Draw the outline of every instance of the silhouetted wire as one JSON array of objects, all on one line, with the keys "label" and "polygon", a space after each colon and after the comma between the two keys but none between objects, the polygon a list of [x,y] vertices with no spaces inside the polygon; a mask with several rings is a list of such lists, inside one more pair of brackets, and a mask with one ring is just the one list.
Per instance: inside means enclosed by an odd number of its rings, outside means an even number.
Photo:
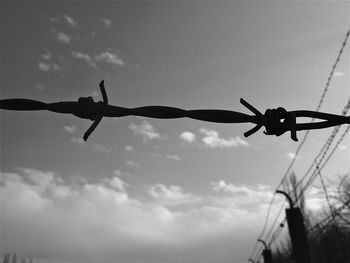
[{"label": "silhouetted wire", "polygon": [[331,71],[328,77],[327,82],[318,105],[316,109],[316,111],[319,111],[323,102],[333,76],[338,63],[339,62],[346,44],[350,34],[350,29],[349,29],[346,34],[346,36],[339,51],[338,55],[335,62],[332,67]]},{"label": "silhouetted wire", "polygon": [[[331,152],[323,163],[318,168],[319,171],[321,171],[325,166],[331,158],[335,152],[338,148],[340,144],[348,133],[350,129],[350,124],[344,131],[343,133],[334,146]],[[343,207],[336,210],[332,211],[330,215],[323,220],[321,222],[329,220],[329,218],[333,218],[338,214],[339,216],[340,211],[346,207],[349,204],[350,200],[349,200],[342,206]],[[282,228],[278,227],[272,236],[271,241],[269,241],[269,246],[276,240],[278,236],[281,231],[281,229]],[[302,193],[304,193],[306,189],[305,187],[302,191]],[[285,223],[286,219],[285,217],[282,223]],[[278,218],[280,214],[280,213],[279,213],[276,218]],[[298,198],[300,198],[301,194],[300,194]],[[283,210],[281,208],[280,212]]]},{"label": "silhouetted wire", "polygon": [[[307,130],[304,135],[304,136],[299,144],[297,149],[289,165],[280,182],[275,189],[277,190],[283,183],[286,179],[291,169],[294,164],[299,153],[305,142],[310,130]],[[270,215],[273,203],[276,196],[276,191],[274,191],[273,196],[269,204],[267,214],[265,218],[264,225],[262,230],[258,238],[259,239],[261,239],[267,227],[268,219]],[[273,223],[271,229],[273,229],[273,227],[278,218],[282,212],[284,208],[284,205],[282,205],[280,210],[279,210],[278,214]],[[252,253],[250,258],[254,255],[256,250],[258,246],[258,242],[256,242]],[[324,97],[325,92],[322,93],[323,97]],[[320,106],[316,107],[319,108],[319,107]]]},{"label": "silhouetted wire", "polygon": [[[336,68],[338,63],[339,62],[342,55],[350,34],[350,29],[349,29],[346,34],[345,38],[339,51],[336,59],[333,65],[325,86],[321,95],[321,97],[317,106],[316,111],[319,111],[322,105],[324,100]],[[291,169],[295,162],[297,157],[307,138],[310,132],[311,131],[307,130],[304,135],[304,136],[299,144],[297,149],[290,164],[289,165],[280,182],[276,188],[277,189],[281,186],[286,179]],[[259,239],[261,239],[267,227],[267,223],[271,212],[271,208],[276,195],[276,192],[274,192],[268,208],[267,215],[266,215],[263,228],[258,238]],[[255,245],[250,257],[248,258],[252,258],[255,253],[258,246],[258,242],[256,240]],[[311,122],[313,122],[315,118],[312,118]],[[280,213],[283,209],[283,205],[280,211]],[[275,218],[274,222],[277,221]],[[273,224],[271,228],[272,230],[273,226]]]},{"label": "silhouetted wire", "polygon": [[[312,238],[310,239],[310,243],[311,243],[318,239],[322,233],[324,229],[328,227],[331,223],[332,222],[333,224],[333,218],[340,216],[342,212],[347,206],[350,202],[350,199],[348,199],[344,204],[336,209],[335,208],[331,214],[309,228],[308,231],[309,232],[311,233],[315,229],[319,227],[321,228],[317,230],[320,230],[319,233]],[[322,226],[323,224],[323,228]]]},{"label": "silhouetted wire", "polygon": [[344,140],[345,136],[349,134],[350,126],[350,124],[345,130],[339,139],[336,144],[333,148],[330,154],[322,165],[321,168],[322,169],[328,162],[336,150],[337,149],[339,148],[340,143]]},{"label": "silhouetted wire", "polygon": [[269,241],[269,246],[276,240],[280,232],[282,231],[283,227],[281,226],[279,226],[272,236],[270,242]]},{"label": "silhouetted wire", "polygon": [[[335,209],[333,209],[332,214],[323,219],[309,228],[308,228],[307,232],[310,233],[319,226],[325,225],[319,229],[319,233],[315,236],[309,239],[308,245],[309,245],[316,241],[327,227],[332,223],[334,222],[333,218],[340,217],[341,215],[342,210],[344,210],[350,203],[350,199],[343,203],[343,205]],[[282,227],[278,227],[275,231],[271,238],[271,240],[268,245],[270,247],[273,242],[275,241],[282,230]],[[255,258],[255,262],[259,261],[261,259],[262,255],[261,253],[257,254]],[[286,221],[286,219],[283,220]]]},{"label": "silhouetted wire", "polygon": [[[345,136],[348,135],[350,129],[350,125],[348,125],[348,126],[340,137],[327,157],[323,163],[322,162],[325,157],[328,150],[329,150],[330,146],[333,141],[336,135],[332,136],[331,141],[329,137],[327,141],[325,144],[326,146],[327,144],[327,148],[323,147],[319,154],[317,155],[318,157],[323,150],[322,158],[317,162],[315,157],[315,159],[312,165],[316,162],[316,167],[313,174],[321,172],[322,170],[326,165],[339,147],[340,143],[344,140]],[[298,199],[303,195],[306,190],[311,184],[315,178],[315,176],[311,177],[308,182],[307,185],[304,186],[297,197],[298,197]],[[298,186],[301,185],[299,184],[303,180],[299,181]],[[299,200],[294,200],[294,204]]]},{"label": "silhouetted wire", "polygon": [[[312,168],[315,163],[316,167],[314,170],[308,181],[306,183],[302,191],[301,190],[301,195],[307,189],[314,180],[318,173],[317,168],[318,165],[321,170],[329,160],[332,155],[333,155],[339,144],[344,138],[347,134],[347,132],[349,128],[349,125],[341,137],[336,144],[336,145],[333,149],[330,155],[322,166],[321,168],[320,166],[321,162],[322,162],[331,146],[332,143],[340,129],[340,126],[336,126],[321,150],[310,167],[308,171],[299,182],[298,185],[300,185],[307,177],[308,173]],[[342,115],[346,115],[347,111],[349,110],[350,104],[350,98],[349,96],[348,102],[345,106],[343,110]],[[319,156],[321,156],[319,160],[317,160]]]},{"label": "silhouetted wire", "polygon": [[[302,189],[296,199],[292,204],[296,204],[300,198],[315,179],[315,175],[317,175],[327,163],[330,159],[341,142],[349,132],[350,126],[347,127],[335,145],[329,156],[327,158],[325,162],[321,165],[321,163],[325,157],[337,133],[339,132],[340,126],[336,126],[333,130],[332,134],[331,134],[322,148],[315,158],[311,165],[303,177],[298,183],[296,189],[299,187],[306,178],[309,173],[314,165],[315,164],[317,168],[314,171],[312,175],[307,183]],[[346,114],[350,107],[350,98],[349,96],[348,102],[345,106],[342,112],[343,117]],[[276,218],[278,218],[283,209],[282,207]],[[323,156],[319,159],[321,160],[317,160],[321,155]],[[271,229],[273,228],[274,224],[273,224]],[[277,221],[275,218],[275,222]]]},{"label": "silhouetted wire", "polygon": [[[329,211],[329,213],[333,215],[333,210],[332,205],[331,205],[329,196],[327,188],[324,181],[323,176],[318,166],[317,165],[317,170],[321,183],[326,199],[328,205]],[[335,217],[333,217],[333,221],[335,221]]]},{"label": "silhouetted wire", "polygon": [[[332,218],[340,217],[342,212],[345,208],[346,206],[350,204],[350,199],[348,199],[344,204],[337,208],[333,210],[333,214],[328,216],[312,226],[307,229],[307,233],[312,233],[316,228],[317,230],[317,234],[308,239],[308,243],[307,245],[308,247],[316,241],[322,234],[329,225],[333,224],[333,220]],[[278,228],[276,231],[276,235],[277,235],[281,232],[282,228]],[[262,255],[256,259],[259,261]]]}]

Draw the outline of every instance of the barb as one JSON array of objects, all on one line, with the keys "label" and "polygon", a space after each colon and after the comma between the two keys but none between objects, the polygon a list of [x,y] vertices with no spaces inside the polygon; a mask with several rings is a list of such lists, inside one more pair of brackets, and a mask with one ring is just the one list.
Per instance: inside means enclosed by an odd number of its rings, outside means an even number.
[{"label": "barb", "polygon": [[[317,112],[319,111],[322,105],[330,85],[333,76],[338,63],[339,62],[349,37],[350,33],[350,28],[347,32],[337,56],[337,57],[332,67],[326,83],[324,88],[319,102],[317,106],[316,111]],[[278,189],[283,184],[289,173],[296,160],[296,158],[301,150],[311,130],[307,130],[304,135],[295,153],[295,157],[293,158],[276,189]],[[269,205],[269,206],[262,232],[259,236],[259,238],[262,237],[267,227],[267,223],[270,213],[271,208],[276,194],[275,192]],[[270,242],[270,245],[275,239],[275,234],[277,237],[281,229],[282,228],[278,228],[274,233]],[[283,206],[282,206],[271,228],[269,232],[270,233],[274,227],[276,221],[283,209]],[[254,255],[257,248],[257,243],[256,241],[252,254],[251,252],[251,258]],[[347,106],[349,108],[350,99]],[[343,110],[343,115],[347,114]],[[287,220],[285,217],[283,223]],[[312,122],[315,120],[313,119],[310,121]],[[316,159],[319,157],[317,155]],[[300,183],[303,181],[301,179]],[[260,260],[261,254],[259,258]]]},{"label": "barb", "polygon": [[[251,111],[255,115],[249,115],[239,112],[227,110],[199,109],[201,110],[186,110],[173,107],[163,106],[149,106],[133,108],[128,108],[120,107],[108,104],[108,97],[104,85],[103,80],[100,84],[100,90],[104,101],[95,102],[92,97],[81,97],[76,101],[71,101],[52,103],[45,103],[38,101],[26,99],[8,99],[0,100],[0,109],[22,111],[47,110],[59,113],[72,114],[80,118],[92,120],[94,122],[84,135],[84,140],[87,140],[89,136],[99,124],[103,117],[111,117],[138,116],[162,119],[189,118],[210,122],[221,123],[254,123],[256,126],[244,133],[245,138],[251,135],[264,126],[265,128],[264,134],[279,136],[290,130],[292,140],[297,141],[297,131],[316,129],[320,129],[343,124],[350,123],[350,116],[342,116],[326,113],[305,110],[295,111],[287,111],[282,107],[275,109],[267,109],[264,114],[243,99],[240,100],[241,104]],[[324,120],[319,122],[301,123],[296,122],[296,117],[305,117]]]}]

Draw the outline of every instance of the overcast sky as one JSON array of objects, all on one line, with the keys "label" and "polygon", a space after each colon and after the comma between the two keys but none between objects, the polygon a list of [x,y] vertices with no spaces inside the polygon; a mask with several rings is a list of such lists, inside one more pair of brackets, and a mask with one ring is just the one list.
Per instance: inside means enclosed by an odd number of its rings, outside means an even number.
[{"label": "overcast sky", "polygon": [[[249,124],[217,124],[188,119],[162,120],[135,117],[105,118],[86,143],[81,138],[91,123],[73,116],[46,112],[19,112],[1,111],[1,177],[0,188],[1,257],[7,252],[17,252],[19,256],[37,258],[49,263],[78,262],[208,262],[246,262],[262,229],[268,204],[298,145],[286,134],[280,137],[265,136],[261,131],[246,139],[242,134],[253,126]],[[27,98],[48,102],[76,100],[80,97],[93,96],[96,101],[102,99],[97,84],[104,79],[110,104],[126,107],[164,105],[190,109],[224,109],[250,113],[238,101],[243,98],[264,112],[268,108],[284,107],[288,110],[315,110],[331,69],[349,26],[349,2],[334,1],[283,2],[275,1],[229,2],[169,1],[115,2],[17,2],[1,1],[1,98]],[[336,70],[321,111],[340,114],[349,97],[349,50],[347,46]],[[333,129],[325,129],[311,132],[293,168],[297,176],[302,177]],[[349,136],[346,137],[322,173],[330,179],[350,172]],[[312,187],[308,202],[310,210],[321,211],[324,206],[324,196]],[[272,216],[285,199],[277,198],[272,210]],[[314,186],[320,186],[316,179]]]}]

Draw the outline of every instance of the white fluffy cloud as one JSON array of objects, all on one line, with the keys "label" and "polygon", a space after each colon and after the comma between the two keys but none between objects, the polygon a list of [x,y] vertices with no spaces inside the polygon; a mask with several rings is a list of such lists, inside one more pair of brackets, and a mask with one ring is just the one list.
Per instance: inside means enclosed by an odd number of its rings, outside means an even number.
[{"label": "white fluffy cloud", "polygon": [[73,17],[66,14],[61,15],[63,16],[58,17],[54,17],[50,18],[50,20],[51,22],[60,23],[64,22],[71,26],[72,27],[76,27],[78,24],[74,18]]},{"label": "white fluffy cloud", "polygon": [[61,68],[58,64],[54,63],[46,62],[39,62],[38,65],[39,70],[46,72],[53,71],[60,71],[61,69]]},{"label": "white fluffy cloud", "polygon": [[64,44],[69,44],[71,41],[71,37],[67,34],[63,32],[54,30],[54,31],[56,35],[56,39],[60,42]]},{"label": "white fluffy cloud", "polygon": [[72,56],[77,59],[79,59],[83,61],[94,68],[98,68],[97,64],[98,62],[102,62],[113,65],[114,66],[125,66],[125,62],[116,54],[108,51],[102,52],[98,54],[92,55],[78,51],[72,51]]},{"label": "white fluffy cloud", "polygon": [[140,124],[136,124],[132,123],[129,125],[129,128],[135,135],[140,136],[141,136],[144,141],[147,141],[157,139],[161,139],[162,137],[150,123],[146,121],[144,121]]},{"label": "white fluffy cloud", "polygon": [[149,193],[156,201],[162,205],[169,206],[174,206],[189,203],[194,203],[199,201],[200,199],[199,197],[193,194],[189,193],[185,193],[185,192],[182,188],[178,186],[172,185],[168,187],[162,184],[157,184],[148,188]]},{"label": "white fluffy cloud", "polygon": [[95,55],[95,59],[98,61],[102,61],[106,63],[111,64],[114,66],[125,66],[125,63],[117,54],[106,51],[99,54]]},{"label": "white fluffy cloud", "polygon": [[286,154],[288,158],[289,159],[291,160],[295,159],[299,159],[300,157],[300,155],[295,155],[295,153],[291,152],[290,152]]},{"label": "white fluffy cloud", "polygon": [[130,167],[134,167],[132,168],[139,167],[139,164],[134,161],[130,160],[129,160],[125,163]]},{"label": "white fluffy cloud", "polygon": [[243,206],[247,207],[250,206],[255,207],[260,205],[258,204],[267,204],[271,199],[273,195],[272,189],[268,186],[259,184],[255,186],[238,185],[231,183],[227,183],[223,180],[219,180],[221,181],[211,183],[213,190],[217,192],[223,192],[229,194],[230,201],[237,206]]},{"label": "white fluffy cloud", "polygon": [[81,52],[73,51],[72,54],[73,57],[77,59],[81,59],[82,60],[91,66],[95,68],[97,68],[97,66],[92,57],[88,54],[83,53]]},{"label": "white fluffy cloud", "polygon": [[195,134],[191,132],[186,131],[180,134],[180,138],[184,141],[188,143],[192,143],[194,142],[196,138]]},{"label": "white fluffy cloud", "polygon": [[75,27],[77,26],[77,22],[73,19],[74,18],[70,16],[65,14],[64,16],[63,14],[63,18],[70,26]]},{"label": "white fluffy cloud", "polygon": [[52,55],[49,51],[45,50],[45,52],[41,54],[41,58],[44,60],[49,60],[47,61],[51,60],[52,56]]},{"label": "white fluffy cloud", "polygon": [[166,158],[171,160],[180,161],[181,159],[179,156],[171,154],[167,154],[166,157]]},{"label": "white fluffy cloud", "polygon": [[130,145],[126,145],[128,146],[125,146],[125,150],[128,152],[130,152],[134,150],[134,147]]},{"label": "white fluffy cloud", "polygon": [[[117,176],[111,176],[92,182],[81,180],[70,183],[55,172],[21,168],[15,173],[1,173],[0,191],[1,201],[2,250],[7,251],[15,251],[21,255],[38,258],[38,254],[51,259],[56,258],[74,262],[92,260],[103,262],[119,260],[118,262],[128,262],[163,261],[167,258],[176,258],[180,261],[202,262],[209,258],[213,261],[221,256],[222,250],[231,251],[229,243],[238,242],[242,244],[249,241],[261,227],[261,219],[266,213],[263,200],[255,209],[248,210],[234,205],[234,199],[226,203],[222,201],[236,191],[230,184],[220,182],[213,185],[216,194],[222,191],[220,196],[202,197],[186,192],[179,186],[168,186],[157,184],[147,188],[151,199],[138,198],[132,197],[128,190],[134,187]],[[244,190],[253,195],[259,189],[265,191],[265,187],[261,186],[252,191]],[[186,204],[181,210],[179,204]],[[182,259],[176,257],[180,252]],[[165,253],[159,253],[160,248]],[[196,251],[202,251],[200,256]],[[240,248],[235,254],[239,254]],[[246,242],[243,237],[247,237]]]},{"label": "white fluffy cloud", "polygon": [[[251,145],[246,141],[244,140],[239,137],[225,139],[225,138],[220,137],[218,132],[214,130],[210,130],[205,128],[201,128],[199,131],[203,136],[201,139],[201,143],[196,144],[197,146],[201,146],[211,148],[213,149],[218,148],[242,147],[248,147]],[[186,131],[182,133],[181,132],[180,137],[183,141],[187,143],[192,144],[196,141],[196,134]]]},{"label": "white fluffy cloud", "polygon": [[[107,184],[107,185],[112,187],[118,191],[125,193],[126,193],[126,187],[127,187],[130,185],[121,180],[118,176],[114,176],[113,178],[105,178],[101,181],[103,182]],[[116,174],[115,172],[114,174]]]},{"label": "white fluffy cloud", "polygon": [[339,77],[344,75],[344,73],[340,71],[335,71],[334,74],[334,76]]},{"label": "white fluffy cloud", "polygon": [[106,28],[110,28],[112,25],[112,21],[110,19],[106,18],[100,18],[100,20]]},{"label": "white fluffy cloud", "polygon": [[242,146],[246,147],[248,147],[251,145],[246,141],[238,137],[226,139],[222,138],[221,139],[218,132],[213,130],[210,130],[203,128],[199,130],[201,131],[200,132],[204,134],[204,138],[203,136],[202,141],[206,147],[215,148],[236,147]]},{"label": "white fluffy cloud", "polygon": [[[324,211],[329,211],[328,202],[327,204],[325,193],[322,187],[310,186],[306,191],[305,193],[306,205],[307,208],[315,213],[318,213]],[[338,190],[336,185],[334,186],[326,186],[328,193],[336,193]],[[336,208],[339,204],[337,200],[333,198],[330,198],[330,204]]]},{"label": "white fluffy cloud", "polygon": [[104,153],[109,153],[113,150],[112,149],[110,146],[106,146],[102,144],[97,143],[92,145],[93,149],[97,151],[97,152]]},{"label": "white fluffy cloud", "polygon": [[74,133],[77,129],[78,128],[74,125],[66,125],[68,126],[64,126],[64,130],[68,132],[69,133]]},{"label": "white fluffy cloud", "polygon": [[36,83],[35,85],[35,89],[42,91],[45,90],[45,86],[41,83]]}]

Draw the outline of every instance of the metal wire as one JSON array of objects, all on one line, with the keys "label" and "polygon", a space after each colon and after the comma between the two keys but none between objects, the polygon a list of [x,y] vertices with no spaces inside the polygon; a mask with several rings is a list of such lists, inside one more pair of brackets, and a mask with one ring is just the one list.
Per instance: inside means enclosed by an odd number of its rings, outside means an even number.
[{"label": "metal wire", "polygon": [[[340,144],[348,133],[350,129],[350,124],[345,130],[341,136],[336,143],[331,152],[326,159],[319,168],[321,170],[322,170],[331,158]],[[340,211],[346,207],[350,202],[350,200],[348,200],[342,207],[341,209],[339,208],[335,210],[327,217],[323,220],[320,222],[324,222],[328,220],[330,219],[328,218],[332,218],[339,215]],[[277,228],[272,236],[270,243],[269,241],[269,246],[276,240],[281,230],[280,228]],[[286,218],[284,218],[283,223],[286,222]],[[305,188],[301,191],[303,192],[307,189]],[[312,229],[313,228],[310,228],[310,232]],[[302,195],[299,195],[299,199],[300,197]],[[278,215],[276,218],[277,218],[280,216]],[[282,211],[282,210],[283,209],[279,210]]]},{"label": "metal wire", "polygon": [[[333,75],[342,55],[350,34],[350,28],[346,34],[345,38],[338,53],[337,57],[333,65],[325,86],[321,95],[321,97],[316,108],[317,113],[319,111],[322,105],[330,85]],[[286,179],[291,169],[295,162],[297,157],[307,138],[309,136],[310,130],[306,130],[302,139],[298,146],[293,158],[282,178],[280,182],[276,188],[276,190],[281,186]],[[274,192],[273,196],[269,205],[267,215],[266,214],[264,225],[259,237],[260,238],[262,237],[267,227],[267,222],[269,218],[271,211],[271,207],[275,198],[276,193]],[[250,258],[254,255],[258,245],[258,242],[256,242]],[[279,216],[283,209],[283,206],[282,206],[274,222],[276,222]],[[276,230],[273,236],[275,240],[278,235]],[[349,109],[350,103],[350,98],[347,106]],[[273,230],[274,223],[271,228]],[[310,121],[312,122],[315,120],[313,119]],[[287,221],[285,218],[283,222]],[[260,253],[259,258],[260,260],[261,255]],[[269,243],[270,244],[273,242]]]},{"label": "metal wire", "polygon": [[[318,166],[316,166],[318,174],[319,175],[322,187],[325,194],[326,200],[328,205],[329,211],[332,215],[333,213],[333,209],[331,204],[330,201],[327,188],[324,181],[322,174]],[[333,221],[335,222],[335,217],[333,217]]]}]

